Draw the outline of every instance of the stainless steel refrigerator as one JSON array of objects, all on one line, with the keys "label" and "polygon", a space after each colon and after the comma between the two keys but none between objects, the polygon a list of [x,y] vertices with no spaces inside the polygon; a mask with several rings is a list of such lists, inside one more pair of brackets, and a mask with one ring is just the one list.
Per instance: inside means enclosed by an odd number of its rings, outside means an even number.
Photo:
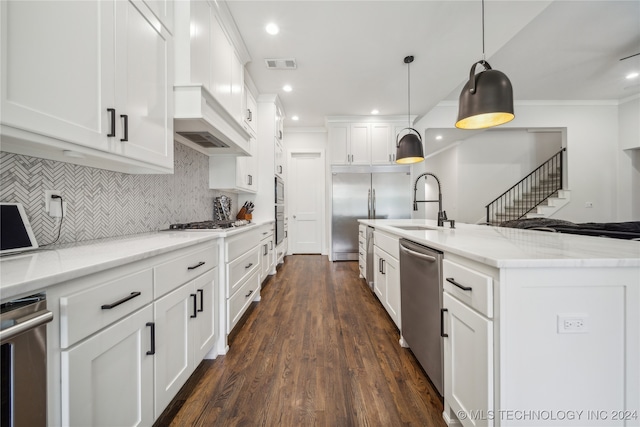
[{"label": "stainless steel refrigerator", "polygon": [[402,219],[411,218],[412,200],[412,187],[410,171],[410,166],[332,166],[332,260],[336,261],[351,260],[358,260],[358,219]]}]

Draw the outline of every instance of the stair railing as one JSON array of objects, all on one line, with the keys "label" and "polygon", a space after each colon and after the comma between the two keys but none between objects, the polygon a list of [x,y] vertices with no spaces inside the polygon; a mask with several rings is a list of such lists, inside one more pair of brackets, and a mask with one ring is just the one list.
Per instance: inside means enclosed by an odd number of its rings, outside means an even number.
[{"label": "stair railing", "polygon": [[563,153],[567,150],[564,148],[557,153],[521,180],[491,202],[486,207],[486,220],[488,224],[495,224],[503,221],[497,219],[498,215],[505,212],[509,208],[510,213],[507,217],[505,214],[505,219],[520,219],[524,217],[529,213],[559,190],[563,189]]}]

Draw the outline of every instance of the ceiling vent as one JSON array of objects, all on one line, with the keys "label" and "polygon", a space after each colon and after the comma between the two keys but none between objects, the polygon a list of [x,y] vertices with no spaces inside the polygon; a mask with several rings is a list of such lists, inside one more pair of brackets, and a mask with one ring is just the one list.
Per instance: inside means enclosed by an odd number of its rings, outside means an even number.
[{"label": "ceiling vent", "polygon": [[267,69],[278,70],[293,70],[297,68],[296,60],[293,58],[288,58],[286,59],[265,59],[265,62]]},{"label": "ceiling vent", "polygon": [[208,148],[228,148],[229,146],[214,136],[209,132],[203,131],[205,132],[176,132],[176,133],[197,144],[203,147]]}]

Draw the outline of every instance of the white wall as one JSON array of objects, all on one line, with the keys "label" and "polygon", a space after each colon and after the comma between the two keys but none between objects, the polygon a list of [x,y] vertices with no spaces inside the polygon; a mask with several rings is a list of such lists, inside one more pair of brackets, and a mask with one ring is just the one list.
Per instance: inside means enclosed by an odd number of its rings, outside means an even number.
[{"label": "white wall", "polygon": [[[413,179],[415,180],[421,173],[426,172],[432,173],[436,175],[440,181],[441,185],[443,208],[446,212],[449,219],[459,220],[460,214],[458,207],[458,174],[459,170],[458,149],[458,144],[454,144],[451,148],[444,151],[435,156],[426,158],[425,162],[415,165],[413,169]],[[417,200],[437,200],[438,194],[437,182],[430,176],[422,178],[418,183]],[[437,220],[438,203],[418,203],[418,212],[413,212],[412,218],[424,218]]]},{"label": "white wall", "polygon": [[619,119],[620,139],[619,144],[620,148],[618,158],[618,165],[616,169],[618,172],[618,187],[620,195],[618,199],[618,220],[623,221],[640,220],[640,96],[636,96],[632,99],[628,99],[619,106]]},{"label": "white wall", "polygon": [[[608,103],[560,103],[524,102],[515,104],[516,119],[500,127],[504,129],[515,128],[566,128],[567,165],[568,171],[566,187],[571,191],[571,202],[556,214],[556,217],[577,222],[601,222],[618,220],[618,200],[623,197],[631,198],[630,189],[618,189],[619,144],[618,104],[614,102]],[[453,127],[457,114],[457,103],[447,103],[443,102],[422,118],[416,125],[417,129]],[[585,208],[585,202],[593,202],[593,208]]]}]

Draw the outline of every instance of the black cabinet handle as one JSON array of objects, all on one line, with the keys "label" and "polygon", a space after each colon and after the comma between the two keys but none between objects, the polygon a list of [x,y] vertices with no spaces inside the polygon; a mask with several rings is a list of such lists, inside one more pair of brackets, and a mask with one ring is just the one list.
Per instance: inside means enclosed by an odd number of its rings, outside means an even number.
[{"label": "black cabinet handle", "polygon": [[111,309],[116,307],[136,297],[141,295],[141,292],[132,292],[130,295],[122,299],[117,301],[110,304],[106,304],[101,306],[103,310],[107,309]]},{"label": "black cabinet handle", "polygon": [[446,278],[446,281],[452,284],[465,291],[472,291],[472,287],[468,287],[460,284],[455,281],[454,278]]},{"label": "black cabinet handle", "polygon": [[147,321],[146,326],[151,328],[150,332],[151,338],[151,350],[147,351],[146,354],[149,355],[154,355],[155,353],[155,346],[156,348],[155,341],[155,323],[153,322],[148,322]]},{"label": "black cabinet handle", "polygon": [[205,262],[203,261],[196,264],[197,265],[187,267],[189,271],[190,270],[193,270],[199,268],[200,266],[205,265]]},{"label": "black cabinet handle", "polygon": [[268,248],[267,244],[262,245],[264,246],[264,249],[263,256],[266,256],[268,253]]},{"label": "black cabinet handle", "polygon": [[250,268],[253,264],[254,263],[249,263],[249,264],[245,266],[245,270],[246,269]]},{"label": "black cabinet handle", "polygon": [[115,109],[111,108],[106,109],[110,115],[110,131],[107,135],[107,137],[116,137]]},{"label": "black cabinet handle", "polygon": [[251,122],[252,120],[252,111],[249,109],[247,109],[248,115],[248,121]]},{"label": "black cabinet handle", "polygon": [[197,295],[195,294],[190,294],[190,295],[193,299],[193,314],[189,316],[191,317],[189,318],[196,318],[197,316]]},{"label": "black cabinet handle", "polygon": [[203,298],[204,299],[203,293],[204,293],[203,289],[198,289],[197,291],[200,297],[200,306],[198,310],[196,311],[201,312],[205,311],[204,310]]},{"label": "black cabinet handle", "polygon": [[252,185],[252,175],[248,175],[248,185]]},{"label": "black cabinet handle", "polygon": [[255,291],[251,290],[250,290],[248,294],[245,295],[245,297],[248,297]]},{"label": "black cabinet handle", "polygon": [[124,142],[128,141],[128,115],[120,115],[120,117],[124,119],[124,137],[119,141]]},{"label": "black cabinet handle", "polygon": [[444,313],[448,311],[448,309],[442,307],[440,315],[441,324],[440,333],[441,337],[446,338],[448,337],[448,334],[444,333]]},{"label": "black cabinet handle", "polygon": [[385,269],[386,262],[383,258],[382,260],[382,274],[385,275],[386,275],[386,267]]},{"label": "black cabinet handle", "polygon": [[273,241],[268,242],[270,243],[270,250],[273,250]]}]

